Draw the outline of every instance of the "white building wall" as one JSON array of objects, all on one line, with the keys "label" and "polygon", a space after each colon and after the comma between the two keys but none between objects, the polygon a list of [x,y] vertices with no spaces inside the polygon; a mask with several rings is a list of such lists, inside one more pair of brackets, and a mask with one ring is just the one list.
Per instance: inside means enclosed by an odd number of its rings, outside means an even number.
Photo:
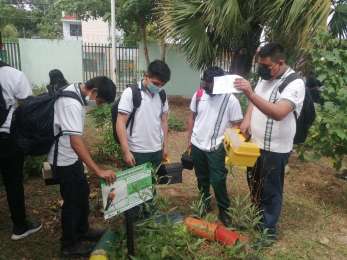
[{"label": "white building wall", "polygon": [[75,21],[69,21],[65,20],[61,23],[63,23],[63,32],[64,40],[80,40],[83,38],[80,36],[71,36],[70,33],[70,24],[80,24],[81,22],[77,20]]},{"label": "white building wall", "polygon": [[105,22],[101,19],[91,19],[87,21],[82,21],[82,36],[83,42],[94,43],[108,43],[111,41],[109,31],[109,27],[107,22]]}]

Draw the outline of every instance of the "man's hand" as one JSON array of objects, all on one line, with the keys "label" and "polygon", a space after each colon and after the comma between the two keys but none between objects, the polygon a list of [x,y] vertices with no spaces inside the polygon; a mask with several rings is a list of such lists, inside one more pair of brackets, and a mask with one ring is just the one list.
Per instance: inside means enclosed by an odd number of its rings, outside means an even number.
[{"label": "man's hand", "polygon": [[249,120],[243,120],[240,126],[240,130],[242,134],[243,133],[246,137],[247,136],[250,134],[249,131],[250,127],[250,123]]},{"label": "man's hand", "polygon": [[165,145],[163,148],[163,153],[162,157],[163,155],[163,160],[167,160],[168,158],[168,149]]},{"label": "man's hand", "polygon": [[116,179],[116,174],[111,170],[100,170],[96,172],[96,175],[101,178],[106,179],[104,180],[108,183],[106,184],[112,184]]},{"label": "man's hand", "polygon": [[123,159],[127,165],[131,166],[135,166],[136,162],[134,157],[133,154],[129,151],[123,154]]},{"label": "man's hand", "polygon": [[246,79],[239,78],[234,81],[234,85],[236,89],[240,90],[248,97],[252,96],[254,92],[249,81],[245,80]]}]

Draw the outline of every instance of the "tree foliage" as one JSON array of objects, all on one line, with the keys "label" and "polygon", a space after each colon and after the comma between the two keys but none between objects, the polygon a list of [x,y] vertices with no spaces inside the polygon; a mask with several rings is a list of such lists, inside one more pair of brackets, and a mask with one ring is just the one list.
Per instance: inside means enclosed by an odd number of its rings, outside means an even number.
[{"label": "tree foliage", "polygon": [[197,68],[203,68],[212,64],[221,55],[225,52],[231,52],[240,51],[248,54],[241,58],[246,59],[245,72],[249,71],[255,51],[259,45],[261,33],[264,28],[267,40],[274,40],[283,44],[291,55],[308,46],[311,38],[326,25],[331,6],[330,0],[309,0],[305,1],[299,0],[251,0],[247,1],[237,0],[208,0],[204,1],[196,0],[162,0],[158,12],[161,16],[161,23],[168,35],[180,44],[190,63]]},{"label": "tree foliage", "polygon": [[312,149],[319,156],[326,156],[332,158],[336,169],[341,169],[343,159],[347,152],[347,64],[347,40],[341,41],[332,37],[328,34],[324,34],[314,39],[314,43],[313,48],[309,50],[310,58],[318,78],[324,84],[323,95],[324,105],[317,107],[317,116],[316,121],[310,132],[309,140],[305,144],[303,150]]},{"label": "tree foliage", "polygon": [[329,30],[335,38],[336,37],[343,38],[347,38],[347,1],[345,0],[335,0],[337,1],[333,1],[332,17],[329,23]]},{"label": "tree foliage", "polygon": [[30,0],[18,1],[0,0],[0,29],[2,30],[9,25],[14,26],[17,32],[17,37],[26,37],[39,36],[45,38],[56,38],[62,36],[61,14],[61,10],[54,4],[59,0]]}]

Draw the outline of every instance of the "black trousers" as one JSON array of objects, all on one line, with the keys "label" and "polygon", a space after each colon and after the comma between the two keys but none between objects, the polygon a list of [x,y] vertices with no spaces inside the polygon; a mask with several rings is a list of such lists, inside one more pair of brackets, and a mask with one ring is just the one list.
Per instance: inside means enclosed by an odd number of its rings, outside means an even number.
[{"label": "black trousers", "polygon": [[57,167],[55,173],[60,185],[60,192],[64,201],[62,209],[61,221],[62,223],[62,239],[61,237],[62,247],[66,247],[73,246],[78,240],[80,235],[88,231],[89,227],[88,219],[89,213],[89,186],[84,171],[83,165],[81,161],[78,161],[72,165],[68,166]]},{"label": "black trousers", "polygon": [[12,137],[8,134],[0,133],[0,173],[2,176],[7,195],[7,199],[10,212],[12,220],[14,225],[20,228],[24,228],[26,224],[25,221],[26,220],[25,207],[24,191],[23,182],[23,171],[24,157],[22,153],[17,150]]},{"label": "black trousers", "polygon": [[283,187],[284,183],[285,167],[288,162],[290,153],[278,153],[261,150],[261,156],[258,158],[254,168],[249,168],[247,172],[247,178],[253,203],[257,205],[263,214],[262,219],[263,228],[268,229],[268,233],[276,236],[277,231],[276,227],[281,213],[283,198]]}]

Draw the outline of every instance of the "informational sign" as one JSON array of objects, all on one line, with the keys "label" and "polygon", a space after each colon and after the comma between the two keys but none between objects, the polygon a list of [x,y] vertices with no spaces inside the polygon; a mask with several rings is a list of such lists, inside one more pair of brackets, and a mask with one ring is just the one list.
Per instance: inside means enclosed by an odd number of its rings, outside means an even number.
[{"label": "informational sign", "polygon": [[148,164],[144,164],[123,171],[117,172],[117,180],[113,184],[107,185],[104,180],[101,183],[102,197],[103,201],[104,217],[106,219],[108,219],[145,202],[153,198],[152,183],[152,167]]}]

